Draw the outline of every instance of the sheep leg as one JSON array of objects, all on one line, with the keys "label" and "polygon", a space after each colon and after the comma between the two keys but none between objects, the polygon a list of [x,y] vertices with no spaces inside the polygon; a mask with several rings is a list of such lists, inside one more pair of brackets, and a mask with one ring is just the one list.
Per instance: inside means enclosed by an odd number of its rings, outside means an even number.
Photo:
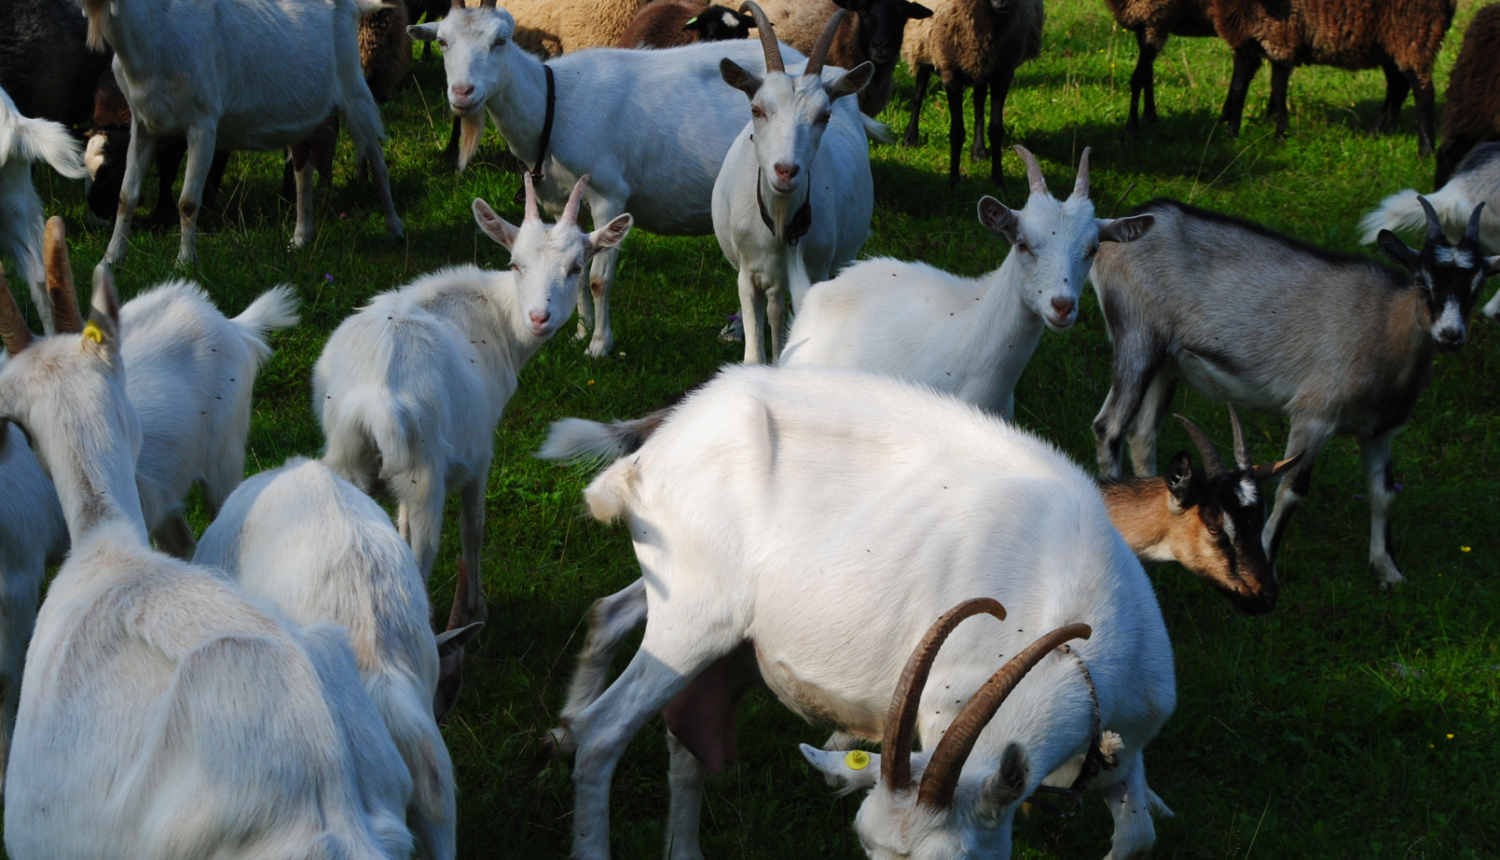
[{"label": "sheep leg", "polygon": [[950,149],[950,166],[949,179],[951,188],[956,188],[960,179],[960,162],[966,131],[964,122],[963,99],[964,84],[957,74],[944,80],[944,90],[947,96],[950,119],[949,139]]},{"label": "sheep leg", "polygon": [[1287,101],[1287,93],[1292,67],[1291,63],[1271,62],[1271,90],[1269,108],[1269,113],[1275,124],[1277,139],[1284,139],[1288,132],[1289,120]]},{"label": "sheep leg", "polygon": [[1145,117],[1147,121],[1156,121],[1157,117],[1154,100],[1154,61],[1163,46],[1152,43],[1143,27],[1135,31],[1138,48],[1138,62],[1130,80],[1132,91],[1126,129],[1129,134],[1139,134],[1138,102],[1144,92],[1145,101]]},{"label": "sheep leg", "polygon": [[1274,565],[1291,515],[1307,495],[1316,458],[1322,447],[1333,434],[1335,427],[1322,421],[1294,418],[1288,440],[1286,458],[1301,454],[1302,458],[1283,475],[1276,496],[1276,503],[1263,531],[1262,541],[1267,557]]},{"label": "sheep leg", "polygon": [[1419,74],[1415,69],[1406,73],[1407,80],[1412,90],[1418,116],[1419,156],[1426,157],[1432,153],[1435,137],[1435,93],[1430,71],[1424,76]]},{"label": "sheep leg", "polygon": [[933,71],[932,66],[922,65],[917,70],[914,83],[915,89],[909,121],[902,140],[903,146],[909,148],[917,146],[918,142],[920,113],[928,84]]},{"label": "sheep leg", "polygon": [[139,117],[134,116],[131,123],[131,137],[127,148],[125,169],[114,230],[103,261],[113,265],[123,261],[127,250],[132,216],[139,204],[141,189],[147,166],[151,162],[156,142],[156,136],[145,129]]},{"label": "sheep leg", "polygon": [[1013,81],[1014,69],[1005,67],[996,70],[990,82],[992,88],[989,124],[988,128],[990,144],[991,166],[991,182],[1003,190],[1005,186],[1002,167],[1002,157],[1004,149],[1004,132],[1003,115],[1009,89]]},{"label": "sheep leg", "polygon": [[1398,121],[1400,112],[1411,86],[1405,76],[1391,59],[1387,58],[1381,62],[1387,85],[1386,96],[1374,129],[1376,134],[1382,134],[1392,129]]},{"label": "sheep leg", "polygon": [[1151,378],[1128,436],[1128,442],[1134,474],[1141,477],[1148,477],[1157,475],[1157,437],[1164,412],[1169,407],[1175,393],[1176,377],[1171,368],[1164,363]]},{"label": "sheep leg", "polygon": [[466,622],[487,621],[487,607],[483,595],[480,572],[481,554],[485,516],[485,493],[490,462],[486,461],[473,479],[460,490],[462,506],[461,521],[461,534],[462,554],[469,573],[467,580],[468,593],[465,597],[468,612]]},{"label": "sheep leg", "polygon": [[762,339],[766,314],[766,299],[760,278],[745,268],[741,268],[737,280],[741,306],[741,318],[744,330],[744,362],[748,364],[764,364],[766,360],[764,345]]},{"label": "sheep leg", "polygon": [[1244,106],[1249,87],[1261,63],[1261,57],[1256,47],[1252,44],[1246,44],[1235,51],[1232,77],[1228,94],[1219,121],[1228,124],[1231,135],[1237,136],[1242,122]]},{"label": "sheep leg", "polygon": [[981,162],[989,158],[989,150],[986,146],[986,136],[984,131],[983,120],[989,88],[987,83],[977,83],[973,86],[972,97],[974,112],[974,137],[971,147],[970,157],[973,162]]},{"label": "sheep leg", "polygon": [[1396,494],[1391,458],[1391,443],[1396,431],[1392,431],[1380,436],[1360,440],[1361,453],[1366,474],[1371,511],[1370,563],[1381,576],[1381,588],[1386,589],[1400,584],[1405,581],[1396,566],[1391,549],[1389,516]]},{"label": "sheep leg", "polygon": [[187,131],[187,154],[183,187],[178,204],[182,234],[177,264],[183,266],[194,264],[197,224],[205,185],[215,150],[216,128],[206,124],[190,127]]},{"label": "sheep leg", "polygon": [[310,141],[304,140],[292,145],[289,149],[290,162],[295,180],[296,222],[291,245],[295,248],[302,248],[314,237],[314,226],[313,208],[314,204],[314,169]]},{"label": "sheep leg", "polygon": [[[585,352],[589,356],[595,358],[606,356],[613,348],[614,344],[609,306],[609,296],[613,286],[615,269],[621,249],[617,246],[596,253],[592,261],[587,288],[591,294],[593,303],[593,336]],[[618,198],[607,198],[590,194],[586,195],[594,230],[599,230],[624,212],[623,202],[627,194],[621,193]]]},{"label": "sheep leg", "polygon": [[1142,757],[1137,753],[1129,763],[1121,765],[1125,771],[1124,776],[1104,789],[1104,800],[1114,820],[1114,832],[1110,852],[1104,860],[1137,860],[1146,856],[1155,841],[1153,816],[1158,814],[1170,817],[1174,814],[1146,784]]},{"label": "sheep leg", "polygon": [[702,860],[703,856],[699,841],[702,799],[709,768],[690,752],[672,732],[668,731],[667,740],[670,757],[669,783],[670,787],[670,801],[665,854],[666,860]]},{"label": "sheep leg", "polygon": [[1121,477],[1121,448],[1128,429],[1134,425],[1149,383],[1156,374],[1165,359],[1165,349],[1140,337],[1121,337],[1116,344],[1112,386],[1100,411],[1093,422],[1100,476]]}]

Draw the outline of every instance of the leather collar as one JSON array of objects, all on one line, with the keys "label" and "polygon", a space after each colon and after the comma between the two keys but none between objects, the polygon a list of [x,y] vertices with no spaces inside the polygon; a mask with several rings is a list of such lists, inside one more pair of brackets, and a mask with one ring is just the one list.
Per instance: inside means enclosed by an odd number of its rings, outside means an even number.
[{"label": "leather collar", "polygon": [[[810,208],[811,186],[809,178],[808,198],[792,217],[786,228],[783,241],[790,246],[796,246],[801,237],[810,230],[812,217]],[[775,235],[776,231],[774,223],[763,201],[761,190],[764,172],[758,171],[756,186],[757,201],[760,217],[767,228]]]}]

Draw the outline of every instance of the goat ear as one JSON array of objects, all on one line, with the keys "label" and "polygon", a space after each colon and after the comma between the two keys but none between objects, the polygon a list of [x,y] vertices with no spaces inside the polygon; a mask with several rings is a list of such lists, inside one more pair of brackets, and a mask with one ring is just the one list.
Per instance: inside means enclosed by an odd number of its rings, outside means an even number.
[{"label": "goat ear", "polygon": [[1419,265],[1419,252],[1409,247],[1393,233],[1388,230],[1381,230],[1377,237],[1377,243],[1380,250],[1389,258],[1412,272],[1416,272]]},{"label": "goat ear", "polygon": [[858,66],[842,75],[832,83],[824,85],[824,89],[830,100],[834,101],[840,98],[860,91],[868,85],[874,74],[874,65],[866,60]]},{"label": "goat ear", "polygon": [[1109,220],[1101,220],[1098,237],[1099,242],[1109,242],[1126,243],[1135,241],[1147,233],[1154,225],[1154,216],[1149,214]]},{"label": "goat ear", "polygon": [[464,647],[484,626],[484,622],[474,622],[463,627],[446,631],[436,637],[440,666],[438,682],[434,694],[433,708],[435,720],[440,721],[456,703],[462,686],[462,667],[464,655]]},{"label": "goat ear", "polygon": [[633,217],[628,213],[624,213],[613,219],[603,227],[589,234],[589,242],[593,253],[617,247],[623,242],[633,226]]},{"label": "goat ear", "polygon": [[82,334],[85,344],[92,343],[108,352],[117,352],[119,348],[119,304],[112,271],[108,263],[102,262],[96,266],[93,275],[93,293],[91,299],[91,312]]},{"label": "goat ear", "polygon": [[723,80],[730,85],[740,90],[753,99],[763,83],[763,79],[744,69],[728,58],[723,58],[720,63],[720,70]]},{"label": "goat ear", "polygon": [[1006,746],[1002,756],[999,770],[985,780],[981,794],[980,807],[982,813],[998,818],[1005,808],[1010,806],[1025,798],[1030,769],[1026,754],[1020,745],[1012,742]]},{"label": "goat ear", "polygon": [[992,196],[983,196],[978,205],[978,214],[979,222],[992,232],[1005,238],[1007,242],[1014,244],[1018,236],[1019,220],[1018,215]]},{"label": "goat ear", "polygon": [[472,204],[472,209],[476,222],[483,232],[495,241],[508,249],[512,249],[519,229],[498,216],[490,206],[481,198],[475,198]]},{"label": "goat ear", "polygon": [[906,8],[906,14],[908,19],[918,20],[930,18],[934,14],[932,10],[926,7],[916,3],[908,2]]},{"label": "goat ear", "polygon": [[849,751],[827,751],[800,743],[799,748],[810,765],[821,774],[829,785],[838,789],[842,793],[871,788],[876,784],[880,769],[880,755],[859,750]]},{"label": "goat ear", "polygon": [[423,24],[411,25],[406,28],[408,34],[413,40],[425,42],[435,41],[437,37],[437,25],[434,23],[425,23]]},{"label": "goat ear", "polygon": [[1304,453],[1300,453],[1274,464],[1260,464],[1255,466],[1253,470],[1255,479],[1259,481],[1266,481],[1283,473],[1298,463],[1303,458]]},{"label": "goat ear", "polygon": [[1202,474],[1196,474],[1188,451],[1179,451],[1174,455],[1167,469],[1166,482],[1170,497],[1169,506],[1174,514],[1179,514],[1195,504]]}]

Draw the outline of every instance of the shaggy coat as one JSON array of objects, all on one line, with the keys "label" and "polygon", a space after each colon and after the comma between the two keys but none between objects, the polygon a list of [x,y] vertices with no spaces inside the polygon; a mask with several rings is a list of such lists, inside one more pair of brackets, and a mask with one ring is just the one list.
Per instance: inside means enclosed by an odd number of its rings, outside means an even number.
[{"label": "shaggy coat", "polygon": [[[1140,115],[1150,123],[1158,119],[1154,97],[1154,61],[1163,49],[1169,36],[1206,37],[1217,35],[1208,9],[1213,0],[1105,0],[1120,27],[1134,32],[1139,49],[1137,65],[1132,75],[1130,109],[1126,129],[1133,134],[1138,132]],[[1144,111],[1138,115],[1138,106],[1144,93]]]},{"label": "shaggy coat", "polygon": [[776,29],[777,37],[806,54],[812,50],[827,21],[840,7],[848,10],[854,20],[840,28],[827,55],[829,65],[851,70],[863,62],[871,62],[875,71],[870,83],[857,95],[860,111],[869,116],[877,116],[888,104],[892,95],[894,70],[901,56],[907,21],[930,17],[934,13],[925,6],[906,0],[766,0],[761,6]]},{"label": "shaggy coat", "polygon": [[[950,184],[957,186],[960,157],[965,138],[962,97],[965,87],[974,87],[975,127],[972,158],[991,160],[991,181],[1002,186],[1001,153],[1004,147],[1003,108],[1016,67],[1040,54],[1045,15],[1042,0],[1014,0],[1007,14],[997,11],[991,0],[933,0],[931,18],[908,21],[902,57],[916,74],[916,91],[904,142],[906,146],[916,146],[921,106],[931,74],[936,70],[947,96],[950,119]],[[988,147],[980,124],[987,92],[993,97],[988,126]]]},{"label": "shaggy coat", "polygon": [[[513,16],[515,22],[514,43],[529,52],[546,59],[590,47],[611,47],[620,45],[621,37],[635,20],[639,12],[648,5],[648,0],[600,0],[584,3],[553,0],[508,0],[498,5]],[[468,9],[480,6],[480,0],[464,0]]]},{"label": "shaggy coat", "polygon": [[89,121],[96,78],[110,66],[113,53],[90,50],[86,45],[87,25],[73,0],[0,0],[0,88],[7,92],[23,115],[58,122],[71,127],[83,125]]},{"label": "shaggy coat", "polygon": [[1452,70],[1443,113],[1442,127],[1443,141],[1436,154],[1435,188],[1442,188],[1468,152],[1480,142],[1500,140],[1500,3],[1493,3],[1478,10],[1469,24],[1457,59]]},{"label": "shaggy coat", "polygon": [[699,41],[719,41],[747,38],[755,25],[750,17],[724,6],[711,6],[695,0],[654,0],[640,10],[631,24],[616,43],[616,47],[633,49],[675,47]]}]

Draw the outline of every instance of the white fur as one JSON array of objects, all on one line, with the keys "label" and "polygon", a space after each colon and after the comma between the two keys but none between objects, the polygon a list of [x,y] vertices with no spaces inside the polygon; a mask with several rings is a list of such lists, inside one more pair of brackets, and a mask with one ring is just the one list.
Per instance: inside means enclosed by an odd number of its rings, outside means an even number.
[{"label": "white fur", "polygon": [[[752,640],[764,682],[788,706],[862,736],[879,738],[902,667],[930,624],[951,607],[974,596],[993,596],[1009,609],[1009,620],[973,619],[958,627],[933,668],[916,726],[922,749],[929,751],[965,700],[1005,661],[1048,630],[1076,621],[1092,625],[1093,637],[1072,647],[1091,671],[1104,726],[1125,739],[1121,765],[1097,778],[1117,822],[1113,858],[1138,857],[1155,839],[1149,815],[1160,803],[1145,785],[1141,752],[1176,704],[1171,650],[1150,582],[1111,524],[1092,479],[1048,444],[950,398],[879,377],[838,371],[742,367],[728,370],[680,406],[638,452],[615,463],[590,484],[585,497],[596,519],[624,518],[631,531],[650,609],[643,643],[627,668],[596,700],[568,710],[576,760],[573,858],[608,857],[608,792],[613,769],[630,738],[711,662]],[[996,806],[986,793],[1008,745],[1018,745],[1028,771],[1017,801],[1044,782],[1067,785],[1088,745],[1091,701],[1074,661],[1054,654],[1031,672],[984,730],[964,768],[955,806],[943,813],[913,807],[910,795],[878,784],[865,800],[855,827],[873,857],[1007,857],[1015,802]],[[674,759],[674,784],[692,782],[677,769],[692,763]],[[919,775],[928,752],[912,760]]]},{"label": "white fur", "polygon": [[[391,201],[387,168],[379,144],[385,132],[360,66],[357,32],[360,15],[379,6],[374,0],[329,0],[313,3],[296,0],[205,0],[187,4],[168,0],[76,0],[90,19],[90,41],[102,36],[115,51],[114,73],[133,116],[120,206],[105,260],[118,263],[126,255],[131,215],[139,204],[141,187],[158,135],[185,135],[187,142],[186,171],[179,203],[182,228],[179,264],[195,260],[196,220],[214,150],[275,150],[304,140],[337,108],[342,112],[359,157],[371,162],[389,233],[400,236],[403,227]],[[297,221],[292,244],[300,248],[312,238],[312,160],[297,177]]]},{"label": "white fur", "polygon": [[1362,243],[1373,244],[1381,230],[1402,231],[1422,230],[1426,224],[1425,214],[1418,201],[1419,196],[1425,197],[1434,208],[1450,241],[1456,242],[1464,234],[1474,207],[1483,201],[1487,205],[1480,222],[1480,244],[1488,251],[1500,254],[1500,186],[1492,188],[1473,188],[1470,174],[1459,173],[1438,191],[1423,195],[1412,189],[1405,189],[1386,198],[1379,206],[1361,219]]},{"label": "white fur", "polygon": [[430,576],[439,543],[444,499],[450,492],[463,494],[462,554],[470,574],[469,618],[484,621],[480,559],[486,482],[493,455],[494,434],[523,365],[566,320],[588,258],[623,241],[632,221],[626,213],[588,235],[566,218],[554,228],[529,218],[518,228],[502,222],[477,200],[475,213],[492,237],[512,250],[512,271],[490,272],[469,265],[440,270],[399,289],[376,295],[368,306],[344,321],[331,336],[314,369],[314,407],[327,438],[325,462],[337,473],[365,491],[383,490],[397,501],[400,531],[412,547],[424,580]]},{"label": "white fur", "polygon": [[[868,235],[874,200],[866,133],[856,100],[842,98],[865,86],[874,70],[868,63],[848,72],[826,66],[820,79],[804,75],[795,67],[786,72],[771,72],[735,84],[748,94],[753,115],[733,143],[715,180],[712,197],[714,229],[725,257],[738,271],[737,283],[745,334],[745,362],[764,363],[767,357],[761,329],[766,327],[772,363],[781,355],[785,293],[789,292],[794,308],[799,308],[811,282],[823,281],[853,260]],[[811,203],[811,228],[793,246],[779,238],[803,203]],[[761,218],[759,197],[777,228],[774,234]],[[777,177],[777,167],[797,171],[787,181]]]},{"label": "white fur", "polygon": [[359,677],[344,632],[324,624],[299,633],[260,609],[224,577],[149,550],[136,489],[135,462],[141,431],[125,391],[112,283],[97,274],[91,331],[43,339],[12,358],[0,372],[0,415],[32,430],[39,460],[54,478],[74,549],[50,586],[31,644],[7,775],[4,831],[7,855],[18,860],[67,860],[124,855],[170,859],[358,856],[391,860],[408,857],[412,839],[403,821],[412,783]]},{"label": "white fur", "polygon": [[60,123],[23,117],[9,96],[0,89],[0,251],[14,261],[18,273],[26,283],[46,333],[51,334],[54,330],[50,306],[46,300],[42,259],[44,224],[42,203],[32,184],[31,172],[33,163],[44,160],[63,176],[76,179],[87,175],[81,160],[81,146]]},{"label": "white fur", "polygon": [[254,475],[235,490],[198,545],[194,563],[219,569],[236,579],[248,594],[272,602],[288,620],[301,627],[327,621],[347,630],[360,676],[409,770],[414,788],[406,816],[423,857],[446,860],[454,858],[456,813],[452,765],[432,710],[439,677],[439,657],[429,621],[430,609],[425,585],[411,552],[378,504],[319,462],[295,458],[279,469]]},{"label": "white fur", "polygon": [[[550,61],[556,84],[554,127],[538,191],[548,212],[557,213],[575,180],[588,173],[593,178],[585,198],[596,228],[628,210],[647,231],[667,235],[706,235],[714,229],[710,203],[716,177],[732,143],[745,125],[744,97],[723,84],[717,66],[724,56],[757,73],[764,69],[760,45],[747,40],[696,44],[647,52],[602,47],[569,53]],[[515,20],[504,8],[452,9],[440,22],[408,28],[415,39],[437,41],[443,48],[450,106],[468,125],[461,169],[477,141],[489,112],[510,150],[527,166],[536,167],[545,108],[545,80],[541,61],[514,45]],[[587,353],[598,358],[613,347],[608,303],[618,251],[599,254],[578,296],[580,339],[595,325]],[[781,46],[788,63],[802,58],[795,50]]]}]

